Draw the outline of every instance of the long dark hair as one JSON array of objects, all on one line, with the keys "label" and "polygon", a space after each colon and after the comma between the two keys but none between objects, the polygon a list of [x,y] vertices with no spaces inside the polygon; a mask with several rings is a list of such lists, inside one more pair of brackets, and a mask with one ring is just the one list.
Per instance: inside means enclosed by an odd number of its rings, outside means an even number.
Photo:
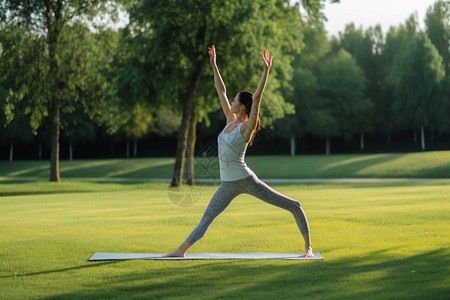
[{"label": "long dark hair", "polygon": [[[253,93],[248,91],[242,91],[238,93],[238,101],[245,106],[247,116],[250,117],[251,110],[253,102]],[[256,134],[261,128],[261,122],[259,117],[258,115],[257,122],[255,132],[251,138],[248,143],[250,147],[253,143],[254,138]]]}]

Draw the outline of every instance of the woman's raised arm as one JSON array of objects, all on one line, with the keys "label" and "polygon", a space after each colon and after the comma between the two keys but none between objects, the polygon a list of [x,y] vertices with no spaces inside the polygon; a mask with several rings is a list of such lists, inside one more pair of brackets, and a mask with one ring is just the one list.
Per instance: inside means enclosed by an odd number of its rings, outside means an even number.
[{"label": "woman's raised arm", "polygon": [[[264,70],[254,95],[253,105],[255,104],[255,100],[261,101],[261,98],[265,88],[269,72],[270,69],[272,65],[272,61],[273,57],[269,55],[269,51],[267,49],[263,49],[262,56],[262,57],[264,64]],[[252,110],[253,112],[253,108],[252,106]]]},{"label": "woman's raised arm", "polygon": [[237,117],[231,112],[231,108],[226,94],[226,88],[221,76],[218,68],[216,62],[216,54],[214,45],[210,46],[212,47],[208,47],[208,53],[210,57],[210,62],[212,66],[214,74],[214,80],[218,96],[224,113],[228,123],[232,121]]},{"label": "woman's raised arm", "polygon": [[264,69],[256,90],[254,94],[253,101],[249,118],[246,123],[246,125],[242,135],[245,141],[249,141],[254,133],[256,129],[258,123],[259,117],[260,105],[263,93],[267,82],[269,71],[272,65],[272,61],[273,57],[269,55],[269,50],[264,49],[262,53],[262,57],[264,64]]}]

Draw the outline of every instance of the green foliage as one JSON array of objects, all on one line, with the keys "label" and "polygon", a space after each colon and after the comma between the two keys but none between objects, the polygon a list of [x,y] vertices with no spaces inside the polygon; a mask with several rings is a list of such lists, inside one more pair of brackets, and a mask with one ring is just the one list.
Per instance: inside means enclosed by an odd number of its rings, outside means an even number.
[{"label": "green foliage", "polygon": [[[34,47],[36,40],[29,36],[20,28],[11,26],[3,28],[0,32],[0,69],[9,71],[2,72],[0,75],[0,142],[4,143],[19,142],[29,142],[32,138],[32,131],[30,125],[30,117],[22,113],[29,109],[25,101],[14,101],[13,98],[23,99],[26,89],[17,90],[18,83],[19,79],[15,76],[26,76],[24,71],[33,60],[23,49],[23,47]],[[15,70],[16,74],[12,77],[9,70]]]},{"label": "green foliage", "polygon": [[383,66],[381,59],[383,48],[383,34],[380,26],[376,26],[363,31],[362,28],[356,29],[353,23],[346,26],[344,33],[339,34],[339,43],[341,47],[350,53],[364,73],[366,80],[366,87],[364,90],[364,98],[367,98],[370,103],[366,103],[369,107],[365,109],[365,112],[359,122],[361,130],[365,132],[373,132],[375,121],[372,114],[376,106],[378,111],[382,112],[383,108],[380,102],[384,101],[384,91],[383,87],[380,83],[383,75]]},{"label": "green foliage", "polygon": [[281,136],[288,137],[294,136],[295,137],[301,136],[307,132],[307,127],[310,113],[314,110],[314,105],[317,101],[319,89],[319,85],[317,77],[317,67],[320,65],[321,61],[329,51],[330,47],[323,24],[322,23],[309,20],[303,24],[302,31],[304,35],[304,43],[305,47],[302,51],[300,55],[296,55],[295,60],[292,64],[294,69],[294,72],[292,80],[293,92],[287,99],[294,105],[295,110],[295,114],[287,116],[277,122],[277,130]]},{"label": "green foliage", "polygon": [[[50,180],[59,182],[59,140],[61,124],[61,113],[71,113],[75,108],[74,102],[83,102],[86,111],[89,103],[93,101],[102,102],[98,95],[105,96],[108,85],[106,80],[99,73],[97,61],[102,61],[100,48],[92,47],[93,37],[88,29],[87,21],[92,21],[93,17],[104,10],[113,8],[111,1],[83,0],[58,0],[40,1],[32,0],[28,1],[4,0],[0,5],[8,12],[1,16],[2,25],[8,28],[18,28],[24,35],[32,38],[20,40],[32,42],[31,46],[24,43],[20,44],[20,52],[10,56],[13,60],[21,60],[20,53],[23,52],[25,57],[29,59],[29,64],[23,65],[16,69],[7,69],[7,75],[15,79],[15,85],[8,98],[11,120],[17,104],[25,99],[27,105],[25,111],[20,113],[30,114],[30,122],[35,132],[42,125],[44,118],[49,117],[51,124],[51,171]],[[23,76],[19,76],[19,72],[23,72]],[[7,50],[11,51],[14,45]]]},{"label": "green foliage", "polygon": [[[61,122],[61,126],[63,135],[66,136],[71,144],[75,144],[81,142],[93,142],[95,139],[98,132],[97,127],[93,120],[89,119],[89,117],[83,110],[78,107],[72,111],[64,113]],[[80,106],[79,102],[72,105]]]},{"label": "green foliage", "polygon": [[364,120],[369,113],[371,107],[371,103],[365,96],[365,80],[364,73],[354,60],[349,53],[341,49],[338,53],[327,58],[319,68],[320,87],[318,100],[314,104],[316,109],[311,112],[310,118],[308,124],[311,132],[322,137],[331,137],[340,136],[349,137],[353,134],[363,130]]},{"label": "green foliage", "polygon": [[298,137],[303,135],[307,132],[310,113],[314,110],[314,106],[318,100],[318,96],[319,86],[317,78],[314,73],[307,69],[299,68],[294,72],[293,82],[295,83],[294,92],[290,102],[294,104],[295,110],[295,114],[286,116],[286,117],[276,122],[276,128],[280,135],[286,138],[292,137]]},{"label": "green foliage", "polygon": [[[445,96],[447,102],[450,101],[450,49],[449,45],[450,37],[450,3],[447,1],[438,0],[433,6],[428,9],[425,20],[427,35],[439,53],[442,58],[446,77],[444,78],[442,83]],[[450,131],[450,122],[447,117],[444,117],[444,123],[441,129],[447,132]],[[447,103],[448,107],[443,107],[442,110],[444,113],[450,111],[450,105]]]},{"label": "green foliage", "polygon": [[[362,37],[362,31],[355,32],[354,27],[348,27],[346,33],[342,36],[340,41],[334,41],[332,46],[321,23],[309,20],[304,26],[305,42],[306,47],[295,63],[296,69],[293,82],[295,89],[292,101],[296,109],[296,115],[279,122],[279,127],[283,136],[300,136],[306,132],[323,137],[331,137],[340,136],[349,137],[357,132],[370,131],[372,127],[371,117],[372,103],[366,89],[366,77],[360,66],[364,66],[363,62],[373,60],[372,47],[373,43],[369,36]],[[350,49],[359,59],[355,59],[346,51],[338,49]]]},{"label": "green foliage", "polygon": [[133,93],[137,99],[147,99],[160,105],[180,105],[189,84],[189,77],[193,72],[198,61],[202,62],[204,71],[196,95],[196,112],[200,120],[208,120],[208,113],[220,109],[213,86],[212,75],[208,62],[207,47],[214,44],[217,50],[219,66],[231,99],[238,91],[255,89],[261,73],[260,53],[263,47],[269,48],[277,62],[272,69],[270,83],[266,89],[265,98],[270,104],[262,114],[264,123],[293,112],[292,106],[284,101],[284,96],[292,91],[289,83],[292,76],[291,62],[294,54],[302,48],[300,18],[298,9],[289,5],[287,1],[275,0],[261,0],[248,2],[216,1],[144,1],[130,8],[130,24],[127,29],[127,44],[137,55],[128,59],[129,75],[124,74],[123,87],[133,87],[142,78],[153,78],[147,85],[136,85],[144,88]]},{"label": "green foliage", "polygon": [[4,90],[9,92],[2,94],[2,108],[5,111],[6,123],[1,125],[7,125],[14,119],[16,110],[18,114],[30,114],[33,110],[33,114],[30,118],[31,126],[36,129],[40,120],[36,115],[40,116],[46,114],[40,109],[32,110],[30,103],[34,101],[33,97],[26,96],[33,91],[32,87],[23,84],[24,81],[36,81],[46,67],[40,67],[40,57],[33,54],[44,50],[42,46],[42,39],[35,35],[29,33],[26,29],[13,25],[5,25],[0,34],[0,43],[3,49],[0,59],[0,68],[5,71],[1,73],[0,82]]},{"label": "green foliage", "polygon": [[[323,13],[324,3],[327,1],[323,0],[302,0],[298,1],[295,1],[300,3],[305,10],[307,11],[309,19],[315,22],[322,22],[326,20],[326,16]],[[333,3],[338,3],[341,1],[339,0],[328,0],[328,2]]]},{"label": "green foliage", "polygon": [[144,136],[148,131],[148,127],[151,121],[151,114],[141,106],[138,103],[134,108],[132,114],[133,117],[129,119],[127,123],[124,126],[124,132],[127,139],[136,140]]},{"label": "green foliage", "polygon": [[406,45],[406,49],[400,61],[399,79],[395,91],[395,96],[394,111],[399,124],[408,125],[417,129],[423,126],[434,128],[439,128],[443,125],[447,115],[448,101],[443,92],[443,81],[445,74],[442,58],[427,36],[423,33],[419,33]]},{"label": "green foliage", "polygon": [[438,51],[443,60],[447,76],[450,76],[450,50],[449,46],[450,36],[450,2],[441,0],[437,0],[433,6],[428,9],[425,19],[426,28],[426,32],[431,41]]},{"label": "green foliage", "polygon": [[11,43],[3,47],[12,53],[8,56],[11,61],[22,64],[13,68],[10,62],[7,74],[16,80],[16,84],[13,88],[10,100],[12,106],[29,93],[28,107],[25,113],[30,113],[32,125],[35,130],[42,124],[42,120],[47,117],[51,100],[56,98],[63,109],[70,112],[74,109],[73,102],[83,101],[86,108],[88,89],[97,102],[106,94],[105,81],[101,82],[98,66],[102,54],[100,50],[109,48],[101,46],[93,45],[96,40],[84,23],[79,22],[77,18],[92,18],[102,7],[101,1],[70,1],[57,0],[48,2],[38,1],[3,1],[3,5],[8,9],[8,21],[5,25],[5,30],[14,30],[18,33]]},{"label": "green foliage", "polygon": [[157,111],[152,114],[152,121],[149,125],[149,132],[156,133],[161,136],[168,136],[172,135],[178,131],[180,125],[181,119],[179,112],[163,107]]},{"label": "green foliage", "polygon": [[381,61],[380,63],[382,67],[381,74],[379,80],[382,92],[380,97],[375,103],[375,114],[378,120],[376,123],[381,132],[385,132],[388,136],[387,140],[389,143],[392,132],[399,130],[398,123],[395,122],[395,118],[393,110],[395,95],[394,95],[399,76],[398,73],[401,69],[399,63],[401,55],[404,49],[404,45],[408,43],[409,40],[413,39],[417,31],[417,21],[412,15],[404,24],[397,27],[391,27],[387,34],[382,48]]},{"label": "green foliage", "polygon": [[[216,44],[218,64],[227,87],[230,100],[240,90],[254,90],[262,72],[260,54],[262,47],[268,48],[274,57],[274,63],[262,103],[262,125],[270,129],[275,120],[275,134],[288,137],[305,135],[348,137],[360,132],[371,132],[373,128],[389,137],[395,131],[416,129],[423,126],[445,132],[450,131],[450,122],[448,117],[450,95],[449,2],[440,0],[429,8],[425,19],[427,39],[420,30],[415,14],[383,36],[380,25],[364,30],[350,23],[337,38],[329,38],[324,30],[323,0],[293,1],[277,0],[236,1],[154,0],[119,1],[93,0],[74,1],[64,0],[38,1],[0,0],[0,123],[3,143],[12,138],[28,140],[32,137],[24,132],[31,131],[35,134],[52,120],[51,106],[56,101],[61,109],[61,127],[65,136],[72,140],[92,139],[101,129],[120,138],[137,139],[151,134],[170,135],[176,132],[192,76],[197,67],[201,72],[200,81],[196,89],[194,113],[207,126],[215,119],[222,120],[206,51],[208,45]],[[130,23],[122,30],[107,29],[99,20],[104,15],[117,21],[117,9],[121,4],[130,14]]]}]

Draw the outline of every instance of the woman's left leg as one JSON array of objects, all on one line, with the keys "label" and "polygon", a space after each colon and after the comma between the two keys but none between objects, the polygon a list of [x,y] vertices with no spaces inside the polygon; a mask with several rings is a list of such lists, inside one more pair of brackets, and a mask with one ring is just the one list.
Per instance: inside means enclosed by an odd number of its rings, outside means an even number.
[{"label": "woman's left leg", "polygon": [[308,256],[313,256],[311,243],[309,231],[309,226],[307,218],[305,213],[302,208],[301,204],[297,201],[286,196],[276,191],[260,180],[254,175],[251,176],[246,178],[245,182],[241,183],[245,186],[245,192],[262,200],[268,203],[287,210],[292,213],[299,229],[302,234],[305,241],[305,251]]},{"label": "woman's left leg", "polygon": [[239,181],[232,182],[222,182],[220,186],[215,193],[211,199],[199,223],[183,243],[174,251],[165,255],[165,256],[170,257],[176,256],[177,257],[184,257],[187,250],[196,242],[203,237],[216,217],[227,208],[227,207],[236,196],[240,194],[239,189]]}]

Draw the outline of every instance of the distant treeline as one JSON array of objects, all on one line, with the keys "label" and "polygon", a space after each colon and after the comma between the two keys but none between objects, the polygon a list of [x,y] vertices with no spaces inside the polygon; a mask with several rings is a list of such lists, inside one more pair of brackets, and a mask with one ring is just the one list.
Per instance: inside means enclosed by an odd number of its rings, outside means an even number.
[{"label": "distant treeline", "polygon": [[[402,24],[383,33],[381,27],[357,28],[351,23],[337,36],[329,36],[324,28],[321,1],[303,1],[305,10],[291,1],[273,0],[240,1],[140,0],[125,4],[120,1],[26,1],[11,1],[0,1],[0,159],[14,159],[14,152],[21,158],[51,157],[52,161],[59,160],[59,142],[63,145],[62,158],[97,156],[103,151],[105,157],[152,155],[178,155],[180,144],[178,133],[185,135],[188,141],[183,147],[189,147],[193,142],[196,154],[212,141],[225,123],[215,92],[212,74],[208,63],[207,46],[216,44],[217,58],[231,100],[239,90],[254,90],[261,71],[259,52],[264,46],[274,55],[273,67],[263,99],[261,117],[264,130],[259,134],[265,145],[255,144],[253,152],[262,154],[335,152],[379,151],[446,148],[450,130],[450,47],[450,2],[440,0],[428,8],[423,29],[419,28],[417,16],[413,15]],[[129,15],[125,22],[116,16]],[[108,22],[99,22],[107,17]]]}]

